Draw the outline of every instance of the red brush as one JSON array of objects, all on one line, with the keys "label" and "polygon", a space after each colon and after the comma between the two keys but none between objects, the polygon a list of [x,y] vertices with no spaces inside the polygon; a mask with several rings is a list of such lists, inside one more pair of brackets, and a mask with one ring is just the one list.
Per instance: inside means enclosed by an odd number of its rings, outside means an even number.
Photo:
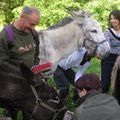
[{"label": "red brush", "polygon": [[45,64],[38,65],[32,68],[32,72],[36,73],[40,72],[44,72],[51,69],[52,65],[53,64],[49,62],[47,63],[43,63]]}]

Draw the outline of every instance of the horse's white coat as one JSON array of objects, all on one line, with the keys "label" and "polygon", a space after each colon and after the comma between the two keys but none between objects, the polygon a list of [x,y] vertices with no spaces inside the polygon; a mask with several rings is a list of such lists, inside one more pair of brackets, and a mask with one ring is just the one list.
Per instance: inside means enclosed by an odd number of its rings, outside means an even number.
[{"label": "horse's white coat", "polygon": [[[104,34],[103,33],[97,21],[91,18],[83,12],[80,12],[80,14],[75,15],[75,13],[72,13],[74,18],[74,20],[68,24],[63,26],[56,29],[48,30],[44,30],[39,32],[40,46],[39,45],[40,51],[40,56],[39,54],[40,60],[40,64],[44,63],[48,61],[52,62],[53,66],[53,68],[57,65],[60,60],[67,57],[73,52],[80,49],[83,45],[84,40],[86,39],[86,41],[85,46],[89,53],[92,54],[96,46],[96,44],[92,44],[94,43],[87,40],[89,39],[97,43],[101,43],[100,42],[105,40]],[[110,50],[110,46],[108,42],[107,41],[99,45],[95,53],[95,55],[99,55],[100,58],[103,58]]]}]

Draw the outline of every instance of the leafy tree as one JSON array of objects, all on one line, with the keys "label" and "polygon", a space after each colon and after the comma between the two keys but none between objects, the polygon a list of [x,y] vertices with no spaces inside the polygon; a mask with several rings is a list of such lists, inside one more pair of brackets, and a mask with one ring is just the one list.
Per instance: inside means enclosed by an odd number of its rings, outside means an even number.
[{"label": "leafy tree", "polygon": [[95,0],[91,1],[85,4],[83,8],[93,13],[93,17],[95,17],[100,23],[103,29],[104,30],[107,26],[108,28],[108,16],[111,11],[116,9],[120,9],[120,0],[101,0],[103,1],[99,0]]},{"label": "leafy tree", "polygon": [[[1,19],[3,19],[4,25],[10,24],[15,18],[18,14],[16,11],[16,8],[20,8],[18,7],[25,5],[29,5],[34,6],[40,9],[41,13],[41,20],[39,26],[39,27],[43,29],[43,28],[47,28],[47,27],[56,23],[66,16],[68,16],[69,15],[66,10],[67,7],[80,8],[84,9],[85,10],[89,11],[93,13],[93,17],[95,17],[100,23],[103,29],[105,29],[107,26],[107,18],[111,10],[112,11],[114,9],[120,9],[120,1],[118,0],[82,0],[2,0],[0,3],[0,8],[2,11],[2,13],[0,10],[0,15],[3,14],[2,15]],[[18,9],[17,10],[19,11]]]},{"label": "leafy tree", "polygon": [[22,5],[23,5],[23,4],[25,0],[3,0],[1,1],[0,2],[0,10],[2,10],[2,15],[4,16],[3,20],[3,24],[5,25],[10,24],[13,20],[15,16],[15,13],[13,11],[14,9]]},{"label": "leafy tree", "polygon": [[26,0],[25,4],[29,4],[37,7],[41,10],[42,15],[40,23],[40,25],[38,25],[43,27],[41,28],[47,28],[47,27],[56,23],[66,16],[70,15],[68,14],[66,9],[67,7],[78,8],[84,4],[89,1],[90,1],[92,0],[87,0],[85,3],[84,0],[41,0],[41,2],[38,1],[40,0]]}]

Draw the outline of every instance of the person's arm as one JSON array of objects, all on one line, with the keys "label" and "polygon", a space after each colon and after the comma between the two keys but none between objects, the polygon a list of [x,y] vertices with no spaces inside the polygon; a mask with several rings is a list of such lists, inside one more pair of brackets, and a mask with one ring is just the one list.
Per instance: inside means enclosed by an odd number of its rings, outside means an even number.
[{"label": "person's arm", "polygon": [[59,66],[65,70],[66,70],[73,67],[78,67],[82,61],[83,58],[86,51],[85,47],[84,49],[83,47],[80,51],[76,51],[72,53],[69,57],[63,60],[59,63]]},{"label": "person's arm", "polygon": [[84,65],[80,66],[78,71],[76,73],[74,82],[75,81],[77,81],[85,72],[88,68],[90,64],[90,61],[87,61]]},{"label": "person's arm", "polygon": [[12,68],[16,67],[15,61],[13,64],[10,60],[10,51],[9,53],[10,50],[8,46],[8,38],[7,34],[3,29],[0,33],[0,65],[3,64],[10,66]]}]

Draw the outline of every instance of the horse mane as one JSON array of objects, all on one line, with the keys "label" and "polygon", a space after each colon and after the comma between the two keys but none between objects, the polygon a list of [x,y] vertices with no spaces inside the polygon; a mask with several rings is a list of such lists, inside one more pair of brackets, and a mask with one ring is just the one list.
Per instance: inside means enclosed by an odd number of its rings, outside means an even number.
[{"label": "horse mane", "polygon": [[120,68],[120,54],[117,58],[112,70],[111,77],[111,83],[112,91],[112,95],[114,95],[116,91],[115,89],[116,89],[117,80],[116,82],[117,75],[118,68],[119,70]]},{"label": "horse mane", "polygon": [[68,24],[73,21],[73,18],[69,16],[68,17],[64,17],[62,20],[55,24],[49,27],[48,29],[56,29],[65,25]]}]

